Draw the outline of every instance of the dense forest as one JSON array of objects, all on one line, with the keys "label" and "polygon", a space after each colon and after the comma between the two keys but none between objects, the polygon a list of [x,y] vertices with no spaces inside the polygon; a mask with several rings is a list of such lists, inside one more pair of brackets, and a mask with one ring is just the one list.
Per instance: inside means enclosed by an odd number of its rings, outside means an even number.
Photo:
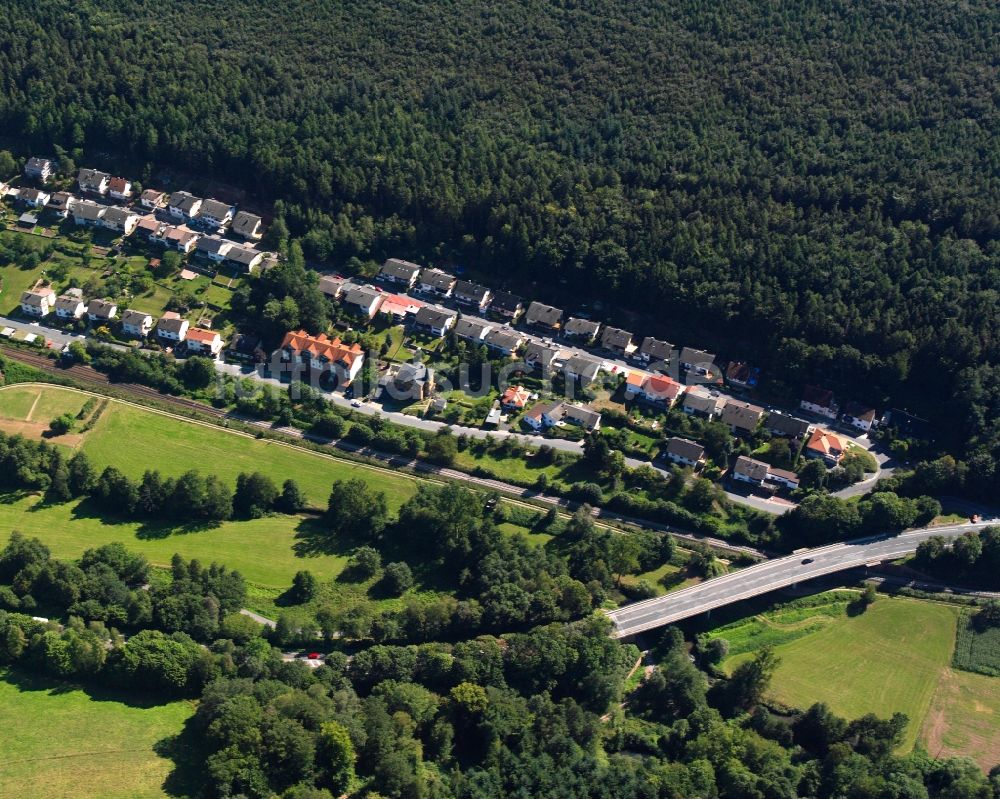
[{"label": "dense forest", "polygon": [[312,0],[294,5],[206,0],[179,3],[15,1],[0,20],[0,131],[14,149],[130,169],[148,183],[164,174],[211,175],[270,202],[313,260],[335,263],[393,255],[468,267],[493,280],[560,303],[598,298],[623,322],[634,312],[655,319],[669,338],[755,359],[776,391],[795,396],[807,379],[882,405],[900,404],[932,417],[959,453],[992,470],[1000,443],[1000,313],[1000,213],[1000,6],[981,0],[959,6],[928,2],[847,3],[656,0],[458,4]]}]

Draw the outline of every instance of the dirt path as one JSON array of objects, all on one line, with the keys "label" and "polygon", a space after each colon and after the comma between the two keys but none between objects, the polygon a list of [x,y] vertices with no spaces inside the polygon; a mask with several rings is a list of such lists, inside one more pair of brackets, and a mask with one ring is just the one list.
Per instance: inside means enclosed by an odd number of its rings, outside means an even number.
[{"label": "dirt path", "polygon": [[34,401],[31,406],[31,407],[26,415],[25,420],[27,422],[31,422],[35,410],[40,400],[41,396],[41,391],[36,393]]}]

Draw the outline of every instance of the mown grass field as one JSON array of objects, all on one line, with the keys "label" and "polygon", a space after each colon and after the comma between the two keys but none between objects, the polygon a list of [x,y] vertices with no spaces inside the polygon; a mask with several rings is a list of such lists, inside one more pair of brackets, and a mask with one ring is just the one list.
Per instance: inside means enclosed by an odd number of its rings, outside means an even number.
[{"label": "mown grass field", "polygon": [[[842,612],[831,616],[824,607],[811,614],[802,613],[796,624],[812,626],[806,633],[773,647],[781,661],[772,681],[770,696],[788,706],[804,709],[816,702],[826,702],[838,715],[852,719],[871,712],[884,717],[896,712],[906,713],[910,720],[903,746],[908,752],[918,740],[940,680],[950,666],[955,640],[958,612],[954,607],[937,603],[882,596],[862,614],[854,617]],[[725,662],[726,669],[734,668],[760,646],[776,643],[765,636]]]},{"label": "mown grass field", "polygon": [[103,799],[151,799],[168,795],[163,786],[175,765],[166,753],[166,744],[181,732],[186,719],[194,712],[193,703],[184,701],[152,706],[128,702],[128,696],[85,691],[70,685],[32,677],[20,672],[0,672],[0,797],[46,797],[50,799],[77,799],[94,796]]},{"label": "mown grass field", "polygon": [[972,757],[986,772],[1000,764],[1000,679],[953,669],[946,669],[939,680],[930,711],[925,719],[920,736],[931,756],[942,757],[957,755]]}]

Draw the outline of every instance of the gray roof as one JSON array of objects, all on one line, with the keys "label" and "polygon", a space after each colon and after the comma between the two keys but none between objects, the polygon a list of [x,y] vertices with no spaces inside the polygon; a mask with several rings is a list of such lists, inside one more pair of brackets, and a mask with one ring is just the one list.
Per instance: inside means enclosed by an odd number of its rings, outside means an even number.
[{"label": "gray roof", "polygon": [[156,330],[171,332],[177,334],[182,330],[184,325],[187,324],[187,320],[180,318],[170,318],[164,317],[159,320],[156,326]]},{"label": "gray roof", "polygon": [[515,351],[523,341],[523,336],[519,333],[508,328],[496,328],[488,333],[485,338],[487,345],[502,350],[509,352]]},{"label": "gray roof", "polygon": [[152,316],[144,312],[132,309],[126,309],[121,316],[121,320],[122,324],[140,327],[147,320],[152,320]]},{"label": "gray roof", "polygon": [[557,327],[562,319],[563,314],[562,310],[536,301],[532,301],[528,308],[525,319],[528,324],[541,324],[550,327]]},{"label": "gray roof", "polygon": [[80,201],[73,204],[72,212],[75,218],[83,219],[89,221],[96,221],[104,215],[107,207],[90,201]]},{"label": "gray roof", "polygon": [[689,388],[682,403],[684,408],[707,414],[713,414],[717,412],[720,406],[725,403],[725,399],[721,396],[693,391]]},{"label": "gray roof", "polygon": [[572,420],[590,429],[599,424],[601,417],[600,413],[585,407],[577,405],[565,404],[563,407],[564,417]]},{"label": "gray roof", "polygon": [[260,251],[252,248],[246,248],[238,246],[234,246],[226,253],[226,259],[233,262],[245,265],[249,265],[264,254]]},{"label": "gray roof", "polygon": [[466,299],[480,304],[490,293],[490,289],[484,286],[469,281],[459,280],[455,282],[454,293],[458,299]]},{"label": "gray roof", "polygon": [[198,198],[185,191],[179,191],[171,194],[168,201],[169,206],[178,208],[185,213],[189,213],[195,203],[200,202],[200,198]]},{"label": "gray roof", "polygon": [[110,175],[101,171],[87,168],[81,168],[78,174],[78,184],[83,188],[97,188],[104,181],[110,179]]},{"label": "gray roof", "polygon": [[650,359],[656,360],[669,361],[674,346],[671,343],[646,336],[642,342],[639,349],[640,354],[648,355]]},{"label": "gray roof", "polygon": [[110,318],[117,309],[117,304],[110,300],[106,299],[95,299],[89,301],[87,308],[87,312],[100,318]]},{"label": "gray roof", "polygon": [[766,424],[767,429],[778,435],[782,435],[792,437],[801,437],[806,434],[811,424],[807,422],[785,414],[775,413],[771,413],[768,417]]},{"label": "gray roof", "polygon": [[199,212],[199,216],[205,217],[207,216],[216,219],[223,219],[234,210],[232,206],[211,198],[203,201]]},{"label": "gray roof", "polygon": [[68,192],[61,191],[53,193],[48,207],[58,210],[69,210],[75,201],[76,198]]},{"label": "gray roof", "polygon": [[442,328],[448,319],[454,319],[457,315],[456,311],[430,306],[423,306],[417,312],[414,318],[416,324],[423,326],[434,328]]},{"label": "gray roof", "polygon": [[700,461],[704,454],[704,447],[696,442],[686,439],[677,437],[673,437],[667,440],[666,449],[667,453],[695,462]]},{"label": "gray roof", "polygon": [[425,268],[420,271],[419,280],[422,284],[431,286],[437,289],[449,289],[455,282],[455,277],[441,270],[430,268]]},{"label": "gray roof", "polygon": [[233,218],[230,228],[232,232],[245,237],[249,237],[255,235],[262,223],[262,217],[242,210],[237,212]]},{"label": "gray roof", "polygon": [[540,341],[530,340],[526,346],[524,355],[525,359],[540,362],[542,366],[547,366],[560,358],[565,352],[562,348],[554,345],[550,345]]},{"label": "gray roof", "polygon": [[196,249],[202,252],[213,254],[222,252],[224,248],[233,246],[233,243],[221,238],[212,236],[204,236],[200,237],[196,245]]},{"label": "gray roof", "polygon": [[589,338],[593,338],[597,333],[600,328],[601,324],[598,322],[577,317],[571,317],[565,324],[563,328],[564,335],[569,336],[581,336]]},{"label": "gray roof", "polygon": [[29,290],[22,293],[21,298],[21,303],[36,306],[42,306],[43,299],[51,301],[53,298],[53,293],[51,289],[46,288],[39,290]]},{"label": "gray roof", "polygon": [[474,317],[463,317],[456,322],[453,330],[454,334],[459,338],[480,340],[495,325],[485,320]]},{"label": "gray roof", "polygon": [[335,297],[339,295],[348,281],[343,277],[327,275],[320,278],[318,287],[322,293],[328,296]]},{"label": "gray roof", "polygon": [[494,295],[491,305],[491,309],[503,310],[513,312],[523,306],[523,299],[517,295],[506,291],[497,291]]},{"label": "gray roof", "polygon": [[49,193],[43,190],[31,187],[21,189],[20,197],[25,200],[36,201],[42,196],[50,196]]},{"label": "gray roof", "polygon": [[584,356],[576,355],[567,360],[564,364],[564,371],[592,381],[597,375],[601,367],[601,362]]},{"label": "gray roof", "polygon": [[605,327],[601,337],[601,346],[607,349],[625,349],[631,344],[632,334],[625,330],[612,327]]},{"label": "gray roof", "polygon": [[768,464],[745,456],[739,456],[734,467],[734,473],[744,475],[754,480],[761,481],[767,478],[769,470]]},{"label": "gray roof", "polygon": [[76,310],[82,302],[81,298],[77,296],[67,295],[63,295],[58,297],[55,302],[55,308],[58,310]]},{"label": "gray roof", "polygon": [[362,307],[369,308],[373,300],[384,297],[382,293],[367,285],[353,286],[345,292],[343,299],[345,303]]},{"label": "gray roof", "polygon": [[26,169],[37,170],[43,170],[47,165],[51,170],[52,164],[52,160],[35,157],[30,157],[26,163]]},{"label": "gray roof", "polygon": [[390,258],[385,261],[380,271],[380,275],[407,282],[412,281],[422,268],[417,264],[400,259]]},{"label": "gray roof", "polygon": [[113,206],[109,206],[103,216],[104,222],[109,222],[117,226],[124,227],[129,217],[135,217],[139,216],[130,210]]},{"label": "gray roof", "polygon": [[715,358],[714,354],[688,347],[684,347],[681,352],[680,359],[680,363],[690,364],[694,366],[700,364],[712,364]]},{"label": "gray roof", "polygon": [[724,424],[732,425],[740,429],[751,431],[756,428],[764,413],[762,408],[736,400],[728,400],[722,411],[721,420]]}]

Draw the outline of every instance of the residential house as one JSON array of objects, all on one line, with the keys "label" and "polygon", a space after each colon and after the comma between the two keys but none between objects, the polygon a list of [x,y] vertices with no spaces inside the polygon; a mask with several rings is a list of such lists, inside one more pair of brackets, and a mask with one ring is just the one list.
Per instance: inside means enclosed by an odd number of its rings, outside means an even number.
[{"label": "residential house", "polygon": [[255,249],[234,245],[227,252],[225,258],[225,262],[236,267],[249,274],[259,267],[264,258],[264,253]]},{"label": "residential house", "polygon": [[162,231],[161,235],[166,245],[185,253],[190,253],[196,245],[199,238],[198,234],[183,227],[169,226]]},{"label": "residential house", "polygon": [[43,208],[48,204],[51,198],[51,194],[39,189],[30,187],[24,188],[20,191],[19,197],[26,205],[36,208]]},{"label": "residential house", "polygon": [[108,322],[116,317],[118,307],[116,303],[107,299],[91,299],[87,306],[87,314],[88,318],[91,322],[100,324]]},{"label": "residential house", "polygon": [[170,215],[178,219],[194,219],[200,211],[203,200],[185,191],[178,191],[173,193],[169,196],[167,207]]},{"label": "residential house", "polygon": [[416,329],[437,337],[443,337],[456,323],[457,313],[451,310],[428,305],[419,309],[414,318],[414,325]]},{"label": "residential house", "polygon": [[195,252],[215,262],[220,263],[226,260],[227,255],[234,245],[233,242],[214,236],[200,236],[195,247]]},{"label": "residential house", "polygon": [[728,364],[725,373],[725,382],[732,387],[743,390],[753,389],[757,386],[759,377],[760,369],[753,367],[742,361],[733,361]]},{"label": "residential house", "polygon": [[38,216],[26,211],[19,216],[17,220],[18,226],[26,228],[30,230],[37,226],[39,221]]},{"label": "residential house", "polygon": [[347,278],[334,275],[327,275],[320,278],[318,285],[319,290],[326,296],[333,300],[339,299],[345,290],[345,286],[348,282]]},{"label": "residential house", "polygon": [[22,293],[20,301],[22,311],[25,315],[42,318],[48,315],[53,309],[56,299],[55,291],[49,287],[45,287],[26,291]]},{"label": "residential house", "polygon": [[139,234],[144,236],[149,239],[155,239],[161,243],[166,243],[162,236],[163,232],[167,226],[165,223],[161,222],[151,215],[141,217],[137,224],[136,230]]},{"label": "residential house", "polygon": [[247,240],[256,241],[262,238],[262,217],[242,210],[237,212],[233,218],[230,227],[230,233],[237,235]]},{"label": "residential house", "polygon": [[379,273],[378,277],[385,282],[396,285],[403,286],[405,290],[412,289],[422,268],[417,264],[394,258],[390,258],[385,261]]},{"label": "residential house", "polygon": [[524,341],[523,335],[507,326],[490,330],[485,336],[484,340],[487,347],[507,357],[513,356],[522,345]]},{"label": "residential house", "polygon": [[234,207],[214,199],[209,198],[202,202],[198,212],[198,221],[210,228],[222,228],[228,225],[232,221],[235,211]]},{"label": "residential house", "polygon": [[222,339],[218,332],[198,327],[189,328],[185,342],[186,348],[189,353],[210,355],[213,358],[218,356],[222,348]]},{"label": "residential house", "polygon": [[504,392],[500,400],[502,406],[505,410],[515,412],[523,410],[527,405],[530,400],[530,392],[522,386],[518,385],[508,386]]},{"label": "residential house", "polygon": [[384,294],[367,285],[356,285],[345,291],[342,302],[347,309],[369,321],[375,316],[384,300]]},{"label": "residential house", "polygon": [[626,380],[626,395],[631,398],[669,410],[683,391],[683,386],[668,376],[657,374],[651,374],[638,371],[629,371]]},{"label": "residential house", "polygon": [[798,476],[795,472],[769,467],[768,482],[793,490],[799,488],[799,480]]},{"label": "residential house", "polygon": [[856,402],[849,402],[846,407],[843,414],[842,421],[866,433],[870,432],[875,424],[877,413],[875,409],[867,405]]},{"label": "residential house", "polygon": [[62,219],[67,218],[72,209],[72,207],[76,200],[72,194],[64,191],[60,191],[54,193],[51,197],[47,206],[47,210]]},{"label": "residential house", "polygon": [[770,413],[767,418],[765,425],[766,429],[774,436],[785,437],[796,439],[803,438],[809,433],[811,426],[808,422],[796,418],[786,414],[778,413]]},{"label": "residential house", "polygon": [[154,320],[152,316],[146,313],[132,309],[127,309],[122,312],[121,321],[122,332],[127,335],[139,338],[146,338],[150,333],[152,329]]},{"label": "residential house", "polygon": [[833,420],[837,418],[839,408],[832,391],[808,384],[805,389],[799,406],[805,410]]},{"label": "residential house", "polygon": [[839,437],[829,432],[817,427],[813,431],[804,448],[804,453],[806,457],[821,459],[829,466],[834,466],[840,462],[846,450],[845,446]]},{"label": "residential house", "polygon": [[398,402],[409,401],[419,401],[428,399],[433,392],[435,386],[434,371],[421,362],[402,364],[393,372],[383,377],[380,382],[383,391],[389,394],[392,399]]},{"label": "residential house", "polygon": [[72,208],[72,212],[75,224],[79,225],[94,226],[99,224],[101,219],[106,211],[108,207],[86,200],[74,202]]},{"label": "residential house", "polygon": [[484,286],[469,281],[461,280],[457,280],[454,286],[453,295],[457,303],[476,309],[480,313],[484,312],[489,304],[492,294],[491,290]]},{"label": "residential house", "polygon": [[106,194],[108,190],[111,176],[101,171],[87,168],[79,169],[77,181],[80,190],[86,193],[91,193],[101,195]]},{"label": "residential house", "polygon": [[601,323],[578,317],[570,317],[566,322],[562,330],[562,334],[565,338],[580,342],[583,346],[587,346],[593,343],[601,326]]},{"label": "residential house", "polygon": [[126,201],[132,196],[132,185],[130,181],[122,177],[111,177],[108,183],[108,192],[111,197],[120,201]]},{"label": "residential house", "polygon": [[593,383],[597,378],[602,366],[602,362],[580,355],[574,355],[563,363],[563,371],[567,385],[578,381],[582,387],[586,387]]},{"label": "residential house", "polygon": [[454,337],[470,342],[475,346],[482,344],[485,337],[493,328],[494,324],[484,320],[474,317],[470,317],[462,316],[454,325]]},{"label": "residential house", "polygon": [[109,206],[100,219],[100,225],[105,228],[122,234],[127,237],[134,232],[138,224],[140,218],[138,214],[128,209],[113,206]]},{"label": "residential house", "polygon": [[80,294],[68,292],[58,297],[55,301],[54,307],[57,317],[64,320],[77,320],[81,318],[86,311],[86,306],[83,302]]},{"label": "residential house", "polygon": [[418,277],[418,287],[421,292],[443,298],[450,296],[456,283],[455,277],[441,270],[430,268],[422,268]]},{"label": "residential house", "polygon": [[502,411],[499,400],[494,400],[488,413],[483,423],[483,427],[497,427],[500,423],[502,419]]},{"label": "residential house", "polygon": [[703,446],[693,441],[677,437],[671,437],[666,443],[663,453],[664,457],[674,463],[697,469],[705,462],[705,450]]},{"label": "residential house", "polygon": [[681,351],[679,358],[681,368],[687,371],[703,376],[707,376],[711,374],[715,356],[714,354],[688,347],[684,347]]},{"label": "residential house", "polygon": [[261,345],[261,341],[259,337],[245,333],[236,333],[231,342],[228,351],[229,355],[234,359],[244,361],[264,362],[267,356]]},{"label": "residential house", "polygon": [[362,369],[364,358],[364,354],[360,344],[345,345],[339,338],[331,339],[324,334],[313,336],[303,330],[296,332],[287,332],[279,349],[283,360],[295,362],[314,370],[331,371],[346,377],[347,381],[352,381]]},{"label": "residential house", "polygon": [[558,346],[535,340],[529,340],[525,348],[524,361],[531,369],[539,369],[545,371],[559,367],[566,358],[569,352]]},{"label": "residential house", "polygon": [[167,201],[167,195],[162,191],[154,189],[145,189],[140,196],[140,204],[143,208],[155,211],[160,208],[164,207]]},{"label": "residential house", "polygon": [[176,312],[165,312],[156,324],[155,330],[157,337],[167,343],[180,343],[185,341],[189,328],[190,324],[188,320],[181,318]]},{"label": "residential house", "polygon": [[509,320],[513,322],[523,313],[524,307],[522,298],[512,293],[505,291],[497,291],[494,295],[489,307],[489,311],[496,315]]},{"label": "residential house", "polygon": [[761,486],[767,478],[769,473],[769,465],[761,461],[753,459],[747,456],[738,456],[732,472],[732,479],[754,485]]},{"label": "residential house", "polygon": [[632,342],[632,334],[626,330],[605,326],[601,336],[601,346],[602,348],[622,357],[626,357],[635,350],[635,346]]},{"label": "residential house", "polygon": [[557,331],[560,327],[563,314],[562,310],[536,301],[532,301],[529,306],[525,318],[526,323],[531,326],[551,331]]},{"label": "residential house", "polygon": [[727,400],[716,392],[710,391],[698,386],[692,386],[687,389],[682,404],[682,410],[687,414],[709,419],[713,419],[720,414]]},{"label": "residential house", "polygon": [[752,434],[758,427],[765,413],[763,408],[739,400],[729,399],[722,410],[721,417],[722,423],[727,425],[732,433],[745,434]]},{"label": "residential house", "polygon": [[47,182],[52,175],[54,170],[54,165],[51,160],[37,157],[30,157],[27,161],[24,168],[24,175],[29,178],[39,181],[43,183]]},{"label": "residential house", "polygon": [[524,423],[536,431],[543,430],[561,423],[569,423],[577,425],[588,431],[594,431],[600,428],[601,414],[586,407],[562,402],[557,402],[549,404],[539,404],[532,408],[523,418]]},{"label": "residential house", "polygon": [[379,313],[389,316],[398,321],[413,316],[426,304],[406,294],[383,294],[384,300],[379,309]]},{"label": "residential house", "polygon": [[661,371],[669,364],[674,349],[671,343],[647,336],[643,340],[635,357],[644,364],[654,364],[656,368]]}]

